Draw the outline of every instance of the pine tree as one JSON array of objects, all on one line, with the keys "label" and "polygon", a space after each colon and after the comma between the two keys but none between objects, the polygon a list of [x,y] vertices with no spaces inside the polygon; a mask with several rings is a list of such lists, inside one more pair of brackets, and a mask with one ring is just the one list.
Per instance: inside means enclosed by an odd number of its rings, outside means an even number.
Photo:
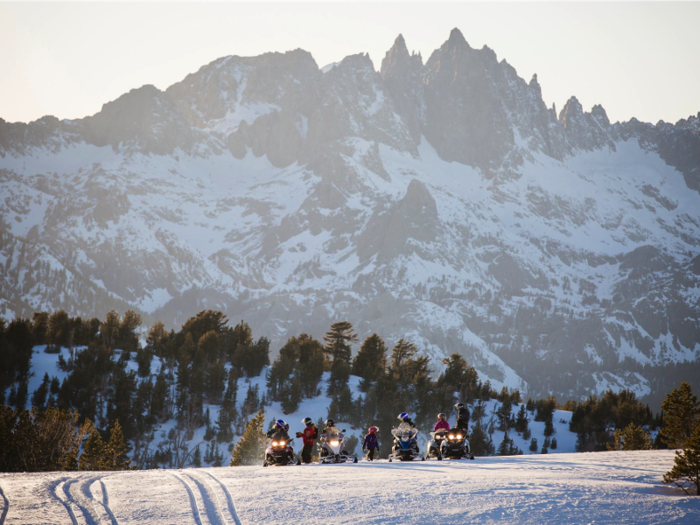
[{"label": "pine tree", "polygon": [[537,439],[533,437],[531,440],[530,444],[529,449],[531,452],[536,452],[538,449],[538,444]]},{"label": "pine tree", "polygon": [[125,470],[130,468],[130,461],[126,454],[128,450],[124,440],[124,435],[118,419],[110,431],[110,439],[105,447],[106,465],[107,463],[106,470]]},{"label": "pine tree", "polygon": [[478,419],[477,423],[472,427],[472,431],[469,440],[471,451],[475,456],[486,456],[494,454],[494,446],[490,436],[489,437]]},{"label": "pine tree", "polygon": [[498,450],[497,455],[502,456],[520,455],[522,452],[509,437],[507,431],[504,435],[503,440],[499,446]]},{"label": "pine tree", "polygon": [[253,465],[259,464],[262,459],[266,445],[266,440],[264,432],[265,414],[261,408],[248,424],[244,434],[234,448],[230,462],[230,466]]},{"label": "pine tree", "polygon": [[524,404],[521,404],[515,420],[515,428],[516,432],[520,433],[524,433],[528,429],[529,419],[527,416],[526,408]]},{"label": "pine tree", "polygon": [[[613,435],[613,443],[607,443],[607,450],[651,450],[653,441],[648,432],[638,425],[631,423],[624,430],[616,429]],[[556,448],[554,445],[552,448]]]},{"label": "pine tree", "polygon": [[387,351],[386,345],[381,337],[374,333],[364,340],[358,353],[353,362],[352,373],[368,381],[375,381],[384,371],[386,367]]},{"label": "pine tree", "polygon": [[690,495],[690,491],[694,487],[696,495],[700,495],[700,420],[697,420],[692,434],[687,438],[681,450],[676,451],[674,464],[671,470],[663,475],[663,482],[668,484],[672,483],[682,489],[686,494]]},{"label": "pine tree", "polygon": [[682,448],[688,436],[690,436],[700,413],[700,403],[698,403],[697,397],[692,393],[690,385],[686,382],[682,382],[680,386],[667,395],[661,406],[663,413],[663,417],[664,425],[660,432],[662,436],[662,442],[672,449],[677,449]]},{"label": "pine tree", "polygon": [[547,437],[552,436],[555,432],[555,431],[552,420],[550,415],[550,418],[545,421],[544,435]]},{"label": "pine tree", "polygon": [[79,459],[79,470],[92,470],[96,471],[103,470],[107,470],[108,465],[107,460],[106,447],[97,429],[96,430],[93,426],[85,443]]},{"label": "pine tree", "polygon": [[551,447],[549,447],[553,450],[555,450],[557,447],[558,446],[556,438],[552,438],[551,443]]},{"label": "pine tree", "polygon": [[34,392],[32,396],[31,402],[32,406],[35,406],[43,409],[46,405],[49,389],[50,383],[50,379],[48,373],[45,373],[43,380],[41,384]]},{"label": "pine tree", "polygon": [[194,467],[199,468],[202,466],[202,456],[199,445],[197,445],[195,451],[193,455],[192,464],[193,462]]}]

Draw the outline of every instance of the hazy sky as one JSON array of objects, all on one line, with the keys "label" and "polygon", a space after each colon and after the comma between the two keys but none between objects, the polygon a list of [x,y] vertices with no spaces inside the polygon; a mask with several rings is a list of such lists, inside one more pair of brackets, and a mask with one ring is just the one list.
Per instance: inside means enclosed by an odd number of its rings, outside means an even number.
[{"label": "hazy sky", "polygon": [[537,72],[547,106],[556,103],[558,110],[571,95],[576,95],[586,110],[600,102],[612,120],[674,121],[700,112],[700,3],[326,3],[127,3],[0,3],[0,117],[8,121],[31,121],[49,113],[60,118],[78,118],[98,112],[103,104],[144,83],[163,89],[216,58],[232,54],[244,56],[301,48],[310,51],[320,67],[357,52],[369,52],[377,70],[397,35],[402,32],[410,50],[420,51],[425,59],[448,38],[451,28],[459,27],[472,48],[487,45],[516,68],[520,76],[528,80]]}]

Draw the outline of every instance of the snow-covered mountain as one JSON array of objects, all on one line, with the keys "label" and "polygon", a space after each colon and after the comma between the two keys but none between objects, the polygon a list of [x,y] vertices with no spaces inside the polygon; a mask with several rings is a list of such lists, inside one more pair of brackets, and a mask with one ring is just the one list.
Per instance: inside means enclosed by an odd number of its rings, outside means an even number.
[{"label": "snow-covered mountain", "polygon": [[391,343],[404,336],[432,357],[437,370],[443,357],[457,351],[497,386],[518,387],[533,395],[583,396],[608,387],[630,387],[641,395],[668,392],[666,381],[676,382],[700,356],[700,114],[674,124],[610,123],[602,106],[586,112],[574,96],[559,113],[544,104],[536,75],[528,84],[489,48],[473,49],[456,28],[424,64],[399,35],[377,73],[368,55],[356,54],[322,70],[305,50],[218,59],[163,91],[144,85],[105,105],[97,115],[73,121],[45,117],[30,124],[0,122],[0,315],[7,317],[63,308],[73,314],[102,317],[110,309],[137,308],[147,320],[176,325],[203,308],[224,310],[234,321],[243,319],[276,346],[301,331],[321,336],[333,321],[349,320],[363,337],[377,331]]}]

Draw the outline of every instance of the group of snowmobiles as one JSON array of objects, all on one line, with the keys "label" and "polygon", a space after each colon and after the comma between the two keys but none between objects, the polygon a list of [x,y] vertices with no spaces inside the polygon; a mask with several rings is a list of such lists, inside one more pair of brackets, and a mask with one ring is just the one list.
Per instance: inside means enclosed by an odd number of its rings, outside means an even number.
[{"label": "group of snowmobiles", "polygon": [[[318,436],[318,429],[309,417],[301,421],[306,425],[304,432],[297,432],[296,437],[304,439],[304,446],[300,459],[296,458],[288,432],[290,426],[283,420],[277,420],[272,428],[267,434],[269,441],[265,454],[263,466],[276,465],[301,465],[303,459],[305,463],[310,463],[313,440],[318,437],[319,464],[358,463],[358,458],[346,449],[346,441],[345,430],[339,430],[332,419],[327,420],[324,428]],[[444,413],[438,414],[438,421],[430,434],[431,438],[428,443],[426,456],[421,455],[417,439],[418,431],[406,411],[397,416],[401,423],[391,430],[393,441],[391,452],[388,457],[388,462],[417,460],[424,461],[430,457],[439,460],[448,459],[474,459],[467,437],[466,426],[458,414],[456,428],[450,429]],[[367,454],[364,458],[371,462],[375,457],[378,447],[376,436],[379,429],[373,425],[365,438],[363,446]],[[455,405],[460,415],[467,409],[461,402]]]}]

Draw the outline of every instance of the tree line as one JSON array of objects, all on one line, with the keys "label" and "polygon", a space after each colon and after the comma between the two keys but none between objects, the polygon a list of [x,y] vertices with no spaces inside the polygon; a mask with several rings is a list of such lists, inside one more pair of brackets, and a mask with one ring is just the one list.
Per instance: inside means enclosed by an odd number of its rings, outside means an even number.
[{"label": "tree line", "polygon": [[[442,359],[442,373],[432,374],[430,359],[404,338],[391,347],[376,333],[361,341],[349,322],[333,323],[321,341],[306,333],[290,337],[270,364],[270,343],[264,336],[256,338],[244,320],[232,327],[223,313],[207,309],[188,319],[178,331],[168,330],[159,321],[149,328],[144,346],[139,342],[140,316],[129,310],[123,316],[112,310],[103,320],[71,317],[65,311],[36,313],[31,320],[18,318],[8,324],[0,320],[0,402],[15,408],[11,433],[28,426],[16,424],[27,404],[32,403],[31,421],[55,410],[73,414],[79,427],[89,421],[96,434],[106,443],[118,423],[135,468],[176,467],[200,463],[223,464],[224,450],[233,450],[232,439],[244,434],[254,415],[272,400],[280,402],[285,413],[296,412],[302,401],[319,395],[323,372],[329,373],[326,395],[332,400],[327,413],[358,428],[391,428],[399,411],[414,412],[416,423],[423,428],[431,427],[437,412],[450,413],[456,400],[472,406],[471,444],[475,455],[522,453],[510,438],[516,433],[530,440],[529,420],[545,422],[545,441],[540,444],[533,437],[529,450],[546,452],[557,447],[553,421],[555,408],[573,411],[569,429],[578,435],[577,448],[582,451],[649,445],[648,432],[663,424],[663,415],[655,416],[631,391],[607,392],[581,402],[569,401],[561,406],[553,396],[525,402],[517,390],[494,390],[489,381],[481,382],[476,371],[459,353]],[[30,393],[27,389],[34,345],[46,345],[44,352],[59,354],[58,363],[67,376],[61,381],[46,374],[39,388]],[[238,380],[259,376],[267,366],[265,390],[250,383],[242,400],[238,399]],[[175,426],[157,441],[156,425],[175,419]],[[204,427],[204,442],[193,447],[190,443],[196,431]],[[497,428],[506,435],[500,444],[493,443],[492,434]],[[498,400],[497,409],[489,415],[484,406],[491,399]],[[359,394],[349,387],[350,376],[359,377]],[[383,439],[381,454],[389,453],[390,439]],[[208,407],[214,405],[221,407],[213,419]],[[649,446],[668,446],[659,438]]]}]

